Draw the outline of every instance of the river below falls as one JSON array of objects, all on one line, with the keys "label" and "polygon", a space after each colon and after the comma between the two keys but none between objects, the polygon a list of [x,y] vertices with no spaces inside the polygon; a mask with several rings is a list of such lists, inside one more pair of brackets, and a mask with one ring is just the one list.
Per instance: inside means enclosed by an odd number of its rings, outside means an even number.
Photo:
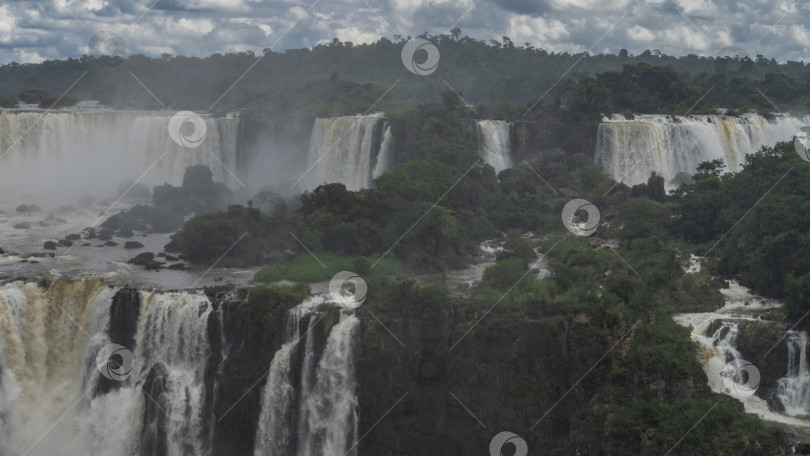
[{"label": "river below falls", "polygon": [[[712,323],[719,322],[734,332],[737,323],[747,320],[768,321],[761,318],[764,312],[781,307],[781,301],[756,296],[747,288],[731,279],[728,288],[720,289],[724,299],[724,306],[712,312],[678,314],[674,316],[674,321],[691,329],[691,337],[699,344],[702,367],[707,376],[707,382],[712,391],[729,395],[742,402],[747,413],[755,414],[762,419],[783,429],[795,442],[810,443],[810,410],[790,415],[772,410],[766,401],[755,394],[748,394],[735,388],[729,388],[722,374],[730,359],[741,359],[735,345],[735,335],[729,336],[728,331],[722,336],[723,325],[713,334],[706,334]],[[694,273],[700,270],[700,258],[693,257],[686,268],[688,273]],[[786,378],[790,374],[785,366]]]}]

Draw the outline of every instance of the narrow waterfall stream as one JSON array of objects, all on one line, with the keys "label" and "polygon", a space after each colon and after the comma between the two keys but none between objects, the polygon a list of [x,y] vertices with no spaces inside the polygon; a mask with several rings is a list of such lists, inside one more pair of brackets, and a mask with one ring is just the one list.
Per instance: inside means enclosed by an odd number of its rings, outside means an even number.
[{"label": "narrow waterfall stream", "polygon": [[284,455],[355,455],[356,449],[358,419],[356,389],[355,361],[358,344],[359,319],[351,314],[341,311],[339,320],[331,329],[323,346],[318,347],[316,333],[318,324],[322,319],[317,310],[319,305],[335,303],[328,294],[311,299],[288,311],[285,320],[284,344],[274,355],[263,392],[262,412],[260,417],[255,452],[255,456]]}]

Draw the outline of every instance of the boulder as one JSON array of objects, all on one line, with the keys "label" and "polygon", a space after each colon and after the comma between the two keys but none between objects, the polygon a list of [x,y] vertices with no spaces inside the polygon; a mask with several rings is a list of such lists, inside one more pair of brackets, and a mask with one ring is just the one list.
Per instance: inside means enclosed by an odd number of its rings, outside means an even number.
[{"label": "boulder", "polygon": [[130,182],[124,182],[119,185],[118,192],[118,196],[123,199],[148,199],[152,197],[151,191],[146,185],[136,182],[128,181]]},{"label": "boulder", "polygon": [[144,248],[143,244],[137,241],[126,241],[124,247],[127,249],[135,249]]},{"label": "boulder", "polygon": [[176,263],[168,266],[168,269],[175,270],[185,270],[186,268],[184,264],[185,263]]},{"label": "boulder", "polygon": [[169,210],[177,214],[202,213],[212,212],[225,209],[232,203],[234,196],[232,191],[222,183],[213,181],[213,175],[209,167],[205,165],[194,165],[186,169],[181,187],[175,187],[169,184],[153,187],[153,203],[159,209]]},{"label": "boulder", "polygon": [[41,208],[34,204],[21,204],[23,205],[19,205],[16,209],[16,212],[23,213],[32,213],[41,212]]},{"label": "boulder", "polygon": [[65,239],[61,239],[63,240],[59,240],[58,243],[63,246],[69,247],[73,245],[73,242],[69,240]]},{"label": "boulder", "polygon": [[51,250],[56,250],[58,246],[55,242],[51,241],[46,241],[44,244],[44,249]]},{"label": "boulder", "polygon": [[72,241],[76,241],[80,239],[81,239],[81,235],[77,234],[70,234],[66,236],[65,235],[65,239]]},{"label": "boulder", "polygon": [[127,261],[127,263],[132,264],[144,266],[148,270],[159,270],[163,263],[154,260],[155,256],[152,252],[143,252],[134,257]]},{"label": "boulder", "polygon": [[120,245],[116,242],[112,241],[108,241],[103,245],[107,246],[111,246],[112,247]]},{"label": "boulder", "polygon": [[22,222],[14,225],[13,228],[18,229],[30,229],[31,226],[30,223],[26,222]]},{"label": "boulder", "polygon": [[131,228],[127,226],[126,226],[117,231],[117,236],[120,237],[125,238],[129,238],[133,237],[134,234]]},{"label": "boulder", "polygon": [[112,239],[112,233],[109,231],[105,229],[98,233],[97,234],[98,239],[104,241],[108,241]]}]

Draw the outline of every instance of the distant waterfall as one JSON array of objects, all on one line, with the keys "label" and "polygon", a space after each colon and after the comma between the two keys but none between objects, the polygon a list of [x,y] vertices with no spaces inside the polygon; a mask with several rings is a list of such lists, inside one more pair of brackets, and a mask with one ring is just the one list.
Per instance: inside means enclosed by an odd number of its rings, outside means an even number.
[{"label": "distant waterfall", "polygon": [[316,347],[316,325],[320,318],[313,303],[323,302],[317,299],[289,310],[285,322],[285,343],[276,353],[271,363],[267,382],[263,391],[262,411],[257,432],[254,456],[312,456],[355,455],[358,424],[355,367],[359,321],[354,315],[341,314],[339,322],[332,327],[323,347]]},{"label": "distant waterfall", "polygon": [[595,163],[616,180],[629,185],[645,183],[653,172],[664,177],[667,188],[673,188],[680,184],[674,180],[679,173],[694,174],[699,163],[722,158],[731,172],[740,171],[746,155],[759,150],[762,145],[771,146],[777,142],[791,139],[803,124],[800,119],[780,116],[771,121],[761,116],[728,117],[722,116],[637,116],[630,122],[620,115],[613,115],[611,119],[606,119],[599,125],[595,154]]},{"label": "distant waterfall", "polygon": [[512,166],[511,147],[511,137],[512,123],[500,120],[482,120],[477,122],[478,151],[481,158],[495,169],[496,173]]},{"label": "distant waterfall", "polygon": [[315,120],[309,146],[308,161],[309,171],[304,179],[304,188],[311,189],[325,183],[343,183],[350,191],[369,187],[374,179],[390,168],[392,163],[393,143],[389,125],[382,113],[373,115],[320,118]]},{"label": "distant waterfall", "polygon": [[235,183],[231,172],[237,172],[237,148],[239,120],[235,118],[219,119],[204,117],[206,136],[197,148],[186,148],[175,143],[170,136],[168,128],[173,112],[148,112],[103,110],[91,112],[20,112],[7,110],[0,113],[0,191],[7,193],[16,187],[25,193],[43,192],[53,196],[65,191],[83,194],[116,193],[121,182],[133,181],[143,176],[142,182],[147,185],[169,183],[180,186],[185,168],[195,164],[206,164],[213,170],[215,180]]}]

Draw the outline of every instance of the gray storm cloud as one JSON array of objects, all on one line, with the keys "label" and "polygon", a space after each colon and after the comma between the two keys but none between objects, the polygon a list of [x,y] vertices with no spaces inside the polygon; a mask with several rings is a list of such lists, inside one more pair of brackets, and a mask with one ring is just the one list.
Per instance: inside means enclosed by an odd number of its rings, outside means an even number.
[{"label": "gray storm cloud", "polygon": [[741,47],[751,55],[761,54],[780,60],[810,60],[810,35],[806,26],[810,7],[803,4],[786,4],[776,0],[764,0],[754,3],[723,0],[620,0],[611,3],[598,0],[380,0],[306,3],[298,1],[214,0],[67,0],[17,0],[0,5],[0,62],[32,63],[87,54],[90,37],[99,30],[110,30],[125,38],[129,52],[157,56],[164,52],[176,55],[203,56],[219,52],[256,51],[272,46],[275,51],[312,46],[335,38],[356,43],[371,42],[383,37],[447,33],[451,27],[460,27],[464,34],[483,40],[498,39],[508,35],[516,45],[528,44],[557,52],[618,52],[622,48],[634,53],[657,49],[668,55],[696,54],[710,56],[729,46]]}]

